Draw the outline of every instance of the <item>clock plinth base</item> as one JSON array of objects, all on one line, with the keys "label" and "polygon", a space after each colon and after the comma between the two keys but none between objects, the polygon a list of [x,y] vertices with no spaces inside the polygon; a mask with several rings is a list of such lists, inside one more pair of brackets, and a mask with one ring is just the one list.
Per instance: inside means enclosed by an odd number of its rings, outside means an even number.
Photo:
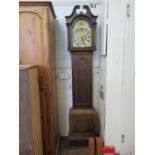
[{"label": "clock plinth base", "polygon": [[95,110],[93,109],[75,109],[71,108],[70,110],[69,117],[69,140],[70,144],[78,144],[83,145],[88,144],[88,139],[89,137],[93,137],[98,136],[98,127],[97,114]]}]

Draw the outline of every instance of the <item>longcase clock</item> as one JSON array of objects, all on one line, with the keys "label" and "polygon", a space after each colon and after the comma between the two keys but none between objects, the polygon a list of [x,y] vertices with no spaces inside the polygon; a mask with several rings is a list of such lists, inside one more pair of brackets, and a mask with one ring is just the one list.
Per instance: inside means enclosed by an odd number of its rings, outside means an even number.
[{"label": "longcase clock", "polygon": [[69,137],[70,141],[79,141],[79,140],[83,141],[87,141],[89,136],[96,136],[97,134],[97,116],[96,112],[93,108],[92,103],[92,54],[95,49],[96,51],[96,27],[97,23],[96,22],[97,16],[93,15],[91,12],[90,8],[86,5],[83,6],[83,10],[86,10],[83,12],[77,13],[77,10],[81,8],[78,4],[74,8],[72,13],[68,16],[66,16],[66,22],[68,34],[68,49],[71,53],[72,57],[72,68],[73,96],[73,106],[70,110],[69,117]]}]

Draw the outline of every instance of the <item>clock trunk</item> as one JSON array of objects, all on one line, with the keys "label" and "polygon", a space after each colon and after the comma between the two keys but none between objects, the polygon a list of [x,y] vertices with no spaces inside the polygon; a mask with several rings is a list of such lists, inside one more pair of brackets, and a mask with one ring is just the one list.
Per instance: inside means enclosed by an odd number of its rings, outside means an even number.
[{"label": "clock trunk", "polygon": [[92,108],[92,56],[91,52],[77,52],[72,54],[72,74],[73,80],[72,78],[73,84],[73,108]]}]

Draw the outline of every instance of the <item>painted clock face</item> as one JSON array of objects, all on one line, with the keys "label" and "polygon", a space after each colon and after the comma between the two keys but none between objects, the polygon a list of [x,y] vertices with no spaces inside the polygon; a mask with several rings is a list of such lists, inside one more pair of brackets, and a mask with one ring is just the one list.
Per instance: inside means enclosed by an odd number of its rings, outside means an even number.
[{"label": "painted clock face", "polygon": [[91,41],[92,43],[91,36],[91,28],[88,23],[87,21],[83,20],[79,20],[74,24],[73,31],[73,47],[75,48],[90,47],[91,47]]}]

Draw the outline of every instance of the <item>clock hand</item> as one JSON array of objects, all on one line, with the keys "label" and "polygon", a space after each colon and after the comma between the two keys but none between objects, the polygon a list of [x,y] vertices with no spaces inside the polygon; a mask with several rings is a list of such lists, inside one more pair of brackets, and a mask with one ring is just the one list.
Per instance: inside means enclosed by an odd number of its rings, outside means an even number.
[{"label": "clock hand", "polygon": [[83,38],[82,36],[82,41],[84,45],[86,45],[85,42],[84,36]]}]

